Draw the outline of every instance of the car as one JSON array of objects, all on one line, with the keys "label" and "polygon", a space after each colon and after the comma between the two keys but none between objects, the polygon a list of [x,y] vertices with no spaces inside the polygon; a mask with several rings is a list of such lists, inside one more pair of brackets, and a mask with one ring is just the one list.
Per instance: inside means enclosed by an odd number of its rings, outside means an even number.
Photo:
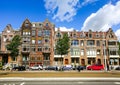
[{"label": "car", "polygon": [[31,70],[43,70],[43,67],[40,65],[35,65],[28,68]]},{"label": "car", "polygon": [[73,69],[71,65],[65,65],[67,66],[63,66],[62,69],[63,71],[68,70],[72,70]]},{"label": "car", "polygon": [[47,70],[56,70],[57,72],[58,68],[57,66],[48,66],[44,69]]},{"label": "car", "polygon": [[87,70],[104,70],[104,66],[100,64],[96,64],[94,65],[89,66],[88,65]]},{"label": "car", "polygon": [[77,68],[78,71],[86,69],[86,66],[80,66],[80,64]]},{"label": "car", "polygon": [[26,70],[25,66],[16,66],[11,69],[13,70],[24,71]]},{"label": "car", "polygon": [[120,70],[120,66],[119,66],[114,69],[116,70]]}]

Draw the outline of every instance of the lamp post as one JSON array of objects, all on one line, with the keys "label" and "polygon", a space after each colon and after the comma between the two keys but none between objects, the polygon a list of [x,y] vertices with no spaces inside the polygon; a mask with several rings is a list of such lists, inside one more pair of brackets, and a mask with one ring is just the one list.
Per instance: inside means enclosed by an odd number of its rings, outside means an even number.
[{"label": "lamp post", "polygon": [[103,53],[104,58],[102,59],[105,59],[104,62],[105,65],[104,66],[105,73],[107,71],[107,67],[106,56],[105,45],[104,38],[105,40],[104,31],[103,33],[103,45],[104,55]]}]

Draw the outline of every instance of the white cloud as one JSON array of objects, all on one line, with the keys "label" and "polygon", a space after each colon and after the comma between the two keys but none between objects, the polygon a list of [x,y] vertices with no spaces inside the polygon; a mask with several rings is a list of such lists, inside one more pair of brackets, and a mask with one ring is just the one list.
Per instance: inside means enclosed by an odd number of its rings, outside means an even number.
[{"label": "white cloud", "polygon": [[63,20],[67,21],[71,21],[74,15],[75,17],[77,10],[78,6],[77,8],[79,1],[80,0],[45,0],[45,8],[46,8],[48,13],[52,13],[53,15],[53,19],[61,21],[65,21]]},{"label": "white cloud", "polygon": [[82,28],[81,29],[81,30],[86,31],[88,31],[90,29],[94,31],[105,31],[109,29],[109,27],[112,27],[114,25],[120,24],[120,1],[119,1],[114,5],[110,4],[112,3],[107,4],[100,9],[95,13],[92,13],[85,21]]},{"label": "white cloud", "polygon": [[82,6],[93,3],[94,2],[99,1],[97,0],[84,0],[84,2],[82,2],[81,6],[82,4]]},{"label": "white cloud", "polygon": [[115,33],[115,34],[120,42],[120,29],[118,29]]},{"label": "white cloud", "polygon": [[[63,27],[59,27],[60,31],[73,31],[75,29],[73,28],[69,28]],[[55,31],[59,30],[57,29],[59,28],[55,28]],[[78,31],[77,29],[76,31]]]},{"label": "white cloud", "polygon": [[73,20],[73,18],[77,13],[78,8],[79,8],[83,6],[93,2],[97,0],[83,0],[85,1],[80,4],[80,0],[44,0],[45,2],[45,7],[47,11],[48,14],[53,14],[53,17],[51,17],[57,21],[68,21],[68,22],[72,20]]}]

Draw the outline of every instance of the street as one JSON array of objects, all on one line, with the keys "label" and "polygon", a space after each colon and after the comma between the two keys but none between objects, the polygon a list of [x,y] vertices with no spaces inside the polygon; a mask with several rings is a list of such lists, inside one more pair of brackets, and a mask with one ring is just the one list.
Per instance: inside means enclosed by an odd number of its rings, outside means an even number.
[{"label": "street", "polygon": [[12,77],[10,78],[0,78],[0,85],[120,85],[120,78],[82,78],[84,77],[80,78],[16,78],[18,77],[14,78],[16,77],[12,78]]},{"label": "street", "polygon": [[65,82],[59,81],[50,81],[52,82],[48,81],[11,81],[5,82],[7,81],[2,81],[1,83],[0,81],[0,85],[120,85],[120,82],[116,82],[118,81],[114,82],[108,81],[110,82],[106,81],[108,82],[94,82],[96,81],[89,82],[83,81],[85,82],[79,81],[74,81],[76,82],[72,81],[63,81]]}]

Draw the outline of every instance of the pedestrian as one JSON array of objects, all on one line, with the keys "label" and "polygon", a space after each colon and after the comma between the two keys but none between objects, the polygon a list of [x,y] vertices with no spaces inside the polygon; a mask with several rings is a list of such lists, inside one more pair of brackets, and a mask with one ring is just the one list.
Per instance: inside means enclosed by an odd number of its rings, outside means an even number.
[{"label": "pedestrian", "polygon": [[107,63],[107,71],[109,71],[109,65]]}]

